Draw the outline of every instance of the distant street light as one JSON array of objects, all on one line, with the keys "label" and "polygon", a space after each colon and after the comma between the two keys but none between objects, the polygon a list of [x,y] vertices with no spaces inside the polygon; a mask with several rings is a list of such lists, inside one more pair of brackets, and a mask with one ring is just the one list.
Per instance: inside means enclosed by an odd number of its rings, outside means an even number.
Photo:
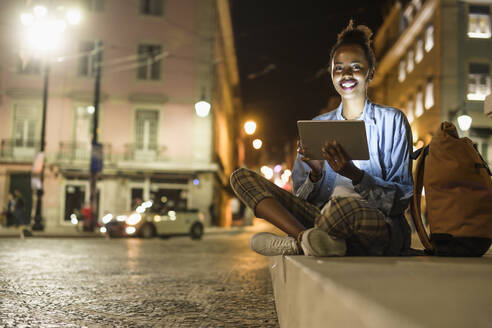
[{"label": "distant street light", "polygon": [[272,178],[274,174],[273,169],[268,166],[265,165],[260,168],[260,172],[264,175],[266,179],[270,179]]},{"label": "distant street light", "polygon": [[196,102],[194,106],[197,116],[201,117],[202,118],[207,117],[209,113],[211,108],[211,104],[210,103],[206,101],[205,92],[205,88],[202,88],[201,97],[200,96],[200,101]]},{"label": "distant street light", "polygon": [[75,9],[71,9],[67,11],[66,16],[67,21],[72,25],[76,25],[81,21],[82,17],[81,12],[78,10]]},{"label": "distant street light", "polygon": [[472,122],[472,118],[470,116],[465,113],[464,113],[457,118],[458,124],[460,128],[462,131],[466,131],[469,130],[470,127]]},{"label": "distant street light", "polygon": [[254,139],[252,143],[254,148],[258,150],[259,149],[262,147],[262,141],[259,139]]},{"label": "distant street light", "polygon": [[256,130],[256,123],[253,121],[247,121],[244,125],[244,129],[247,135],[253,135]]},{"label": "distant street light", "polygon": [[210,112],[211,106],[207,101],[203,100],[199,101],[195,104],[195,110],[197,115],[202,118],[208,116],[209,112]]}]

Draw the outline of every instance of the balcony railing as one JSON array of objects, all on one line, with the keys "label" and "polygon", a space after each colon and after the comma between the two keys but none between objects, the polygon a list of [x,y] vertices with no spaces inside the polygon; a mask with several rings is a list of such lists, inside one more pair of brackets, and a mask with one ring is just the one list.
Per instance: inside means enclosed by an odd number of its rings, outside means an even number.
[{"label": "balcony railing", "polygon": [[129,144],[125,144],[125,150],[123,158],[126,161],[158,161],[165,160],[165,154],[167,147],[155,144],[151,145]]},{"label": "balcony railing", "polygon": [[36,154],[40,148],[40,142],[36,140],[12,139],[2,139],[0,145],[0,159],[4,161],[21,162],[32,162]]},{"label": "balcony railing", "polygon": [[[60,142],[59,146],[59,150],[57,154],[57,160],[60,162],[73,163],[88,162],[91,157],[91,143],[71,142]],[[113,158],[112,153],[112,149],[111,144],[103,144],[103,155],[105,163],[112,162]]]}]

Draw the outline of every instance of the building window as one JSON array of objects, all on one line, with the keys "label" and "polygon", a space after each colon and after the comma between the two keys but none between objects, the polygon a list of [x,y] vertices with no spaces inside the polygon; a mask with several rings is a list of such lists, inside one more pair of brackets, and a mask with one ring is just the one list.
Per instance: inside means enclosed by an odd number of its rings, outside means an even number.
[{"label": "building window", "polygon": [[413,102],[413,101],[410,97],[407,103],[407,118],[409,123],[411,123],[414,121]]},{"label": "building window", "polygon": [[491,31],[490,16],[489,7],[485,6],[471,5],[469,8],[468,36],[471,38],[491,38]]},{"label": "building window", "polygon": [[14,123],[13,125],[14,129],[14,133],[13,137],[14,141],[14,146],[17,148],[34,148],[37,135],[38,107],[31,105],[15,105],[14,110]]},{"label": "building window", "polygon": [[[79,59],[78,68],[78,75],[87,77],[95,75],[96,69],[97,59],[97,55],[95,51],[98,41],[84,41],[80,43],[79,48],[81,55]],[[102,53],[101,56],[102,59]]]},{"label": "building window", "polygon": [[94,107],[90,106],[76,106],[75,118],[74,135],[74,139],[77,143],[89,145],[91,141],[92,134],[93,120]]},{"label": "building window", "polygon": [[427,82],[426,86],[425,97],[425,109],[429,109],[433,107],[434,105],[434,87],[432,79],[429,79]]},{"label": "building window", "polygon": [[407,72],[412,72],[414,68],[414,51],[410,49],[407,55]]},{"label": "building window", "polygon": [[434,44],[434,29],[433,25],[428,25],[425,32],[425,51],[428,52],[433,48]]},{"label": "building window", "polygon": [[423,46],[424,42],[423,42],[422,38],[419,38],[416,43],[415,50],[415,59],[416,63],[420,63],[422,60],[424,55],[424,51]]},{"label": "building window", "polygon": [[104,11],[105,4],[105,0],[83,0],[83,2],[87,11],[94,12],[100,12]]},{"label": "building window", "polygon": [[487,95],[490,94],[491,89],[490,72],[489,65],[480,63],[469,63],[468,85],[468,89],[467,100],[473,100],[484,101]]},{"label": "building window", "polygon": [[136,143],[135,148],[140,151],[155,151],[157,148],[157,137],[158,115],[158,110],[138,109],[136,112],[135,123],[135,138]]},{"label": "building window", "polygon": [[423,93],[420,87],[415,98],[415,115],[417,118],[421,116],[424,112],[424,108]]},{"label": "building window", "polygon": [[144,45],[139,45],[138,50],[139,66],[137,71],[137,75],[138,79],[143,80],[159,80],[160,78],[161,63],[163,55],[162,51],[162,47],[160,45],[142,44]]},{"label": "building window", "polygon": [[18,74],[31,75],[36,75],[40,74],[41,70],[41,62],[39,59],[31,58],[22,58],[21,56],[17,56],[17,72]]},{"label": "building window", "polygon": [[140,12],[142,15],[161,16],[163,15],[163,0],[140,0]]},{"label": "building window", "polygon": [[406,68],[405,61],[403,59],[400,61],[399,68],[398,81],[401,82],[403,82],[405,80],[406,76]]}]

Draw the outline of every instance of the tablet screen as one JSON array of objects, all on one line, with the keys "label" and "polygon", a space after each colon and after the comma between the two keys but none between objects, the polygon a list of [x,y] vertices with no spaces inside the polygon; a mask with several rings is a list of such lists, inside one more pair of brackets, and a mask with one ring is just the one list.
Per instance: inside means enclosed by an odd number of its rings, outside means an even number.
[{"label": "tablet screen", "polygon": [[298,121],[298,130],[302,145],[307,150],[305,156],[311,159],[324,159],[322,155],[321,149],[326,141],[330,142],[336,140],[343,148],[352,160],[369,160],[369,154],[365,126],[364,121],[358,120],[324,120],[311,120],[309,121]]}]

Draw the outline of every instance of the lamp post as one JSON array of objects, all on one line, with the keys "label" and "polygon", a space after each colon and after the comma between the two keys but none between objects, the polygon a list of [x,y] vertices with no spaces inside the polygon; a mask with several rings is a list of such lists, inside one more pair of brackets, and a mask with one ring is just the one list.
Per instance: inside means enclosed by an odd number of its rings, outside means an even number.
[{"label": "lamp post", "polygon": [[25,12],[20,15],[20,19],[21,23],[25,28],[26,37],[24,41],[26,42],[25,46],[29,52],[34,53],[43,57],[43,87],[42,110],[41,135],[40,142],[40,151],[37,157],[41,161],[40,165],[34,165],[40,167],[36,188],[37,189],[36,206],[34,219],[33,230],[44,230],[42,215],[42,205],[44,174],[44,160],[47,109],[49,82],[50,66],[50,60],[48,57],[58,46],[61,40],[61,36],[66,29],[67,23],[73,25],[77,24],[80,20],[81,16],[79,11],[70,8],[66,13],[66,17],[59,17],[62,12],[56,11],[51,14],[45,6],[37,5],[29,12]]},{"label": "lamp post", "polygon": [[88,226],[84,225],[84,229],[88,231],[93,231],[97,223],[98,208],[97,189],[97,183],[98,173],[102,171],[103,167],[103,150],[102,146],[98,141],[98,122],[100,95],[101,68],[102,62],[102,42],[99,40],[94,51],[96,55],[95,68],[94,105],[93,106],[94,110],[93,115],[93,126],[91,148],[90,175],[90,200],[91,216]]},{"label": "lamp post", "polygon": [[41,170],[39,179],[39,183],[37,191],[36,203],[36,207],[34,219],[34,223],[31,230],[40,231],[44,230],[44,226],[42,222],[42,198],[44,191],[43,192],[44,172],[44,162],[45,140],[46,115],[47,107],[48,90],[49,84],[49,79],[50,65],[48,61],[45,60],[43,70],[43,89],[42,112],[42,119],[40,147],[40,151],[42,158],[43,162],[41,166]]}]

